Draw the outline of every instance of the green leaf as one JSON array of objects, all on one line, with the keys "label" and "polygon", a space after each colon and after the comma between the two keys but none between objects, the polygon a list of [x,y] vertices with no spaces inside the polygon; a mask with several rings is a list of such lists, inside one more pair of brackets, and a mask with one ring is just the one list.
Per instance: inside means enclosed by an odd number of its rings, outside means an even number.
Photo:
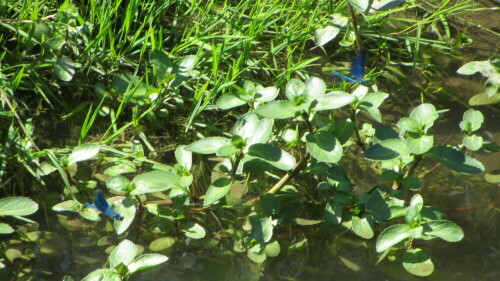
[{"label": "green leaf", "polygon": [[494,170],[489,173],[485,174],[485,180],[490,183],[500,183],[500,170]]},{"label": "green leaf", "polygon": [[119,175],[108,178],[106,181],[106,187],[111,190],[115,191],[121,194],[130,192],[132,188],[132,186],[130,182],[126,177]]},{"label": "green leaf", "polygon": [[333,200],[331,200],[325,205],[324,216],[325,222],[329,224],[336,225],[340,224],[340,223],[342,219],[342,204]]},{"label": "green leaf", "polygon": [[68,157],[68,166],[69,166],[77,162],[84,161],[92,158],[96,156],[99,152],[99,145],[90,143],[88,144],[84,144],[75,148],[72,152]]},{"label": "green leaf", "polygon": [[218,178],[211,184],[206,192],[203,204],[205,206],[207,206],[212,204],[224,197],[229,191],[231,187],[232,181],[232,179],[228,178]]},{"label": "green leaf", "polygon": [[71,81],[75,73],[75,69],[76,69],[75,65],[71,59],[66,57],[59,57],[53,65],[55,73],[58,78],[63,81]]},{"label": "green leaf", "polygon": [[177,64],[178,69],[175,70],[180,73],[184,73],[189,72],[193,70],[196,64],[197,60],[197,56],[195,55],[188,55],[183,57],[182,57],[176,61],[176,66]]},{"label": "green leaf", "polygon": [[313,76],[308,79],[305,83],[307,96],[310,100],[324,96],[326,92],[326,86],[325,82],[321,79]]},{"label": "green leaf", "polygon": [[430,221],[424,225],[424,234],[430,236],[434,237],[438,237],[446,241],[451,242],[457,242],[461,240],[464,236],[463,230],[459,226],[454,223],[450,221],[444,220],[433,220],[435,221]]},{"label": "green leaf", "polygon": [[422,277],[431,275],[434,269],[434,265],[429,255],[422,249],[417,248],[415,249],[410,249],[405,252],[402,259],[403,267],[409,272],[414,275],[418,276],[422,276]]},{"label": "green leaf", "polygon": [[420,181],[418,178],[411,176],[403,179],[402,184],[406,187],[413,191],[417,191],[420,189],[421,185]]},{"label": "green leaf", "polygon": [[193,239],[200,239],[205,237],[206,236],[206,232],[204,228],[198,224],[193,222],[186,222],[181,224],[179,228],[183,232],[186,237]]},{"label": "green leaf", "polygon": [[241,99],[238,93],[228,93],[223,95],[218,99],[216,104],[219,109],[225,110],[240,106],[246,104],[247,102]]},{"label": "green leaf", "polygon": [[156,266],[165,262],[168,261],[168,257],[163,255],[157,254],[144,254],[134,259],[127,267],[130,273]]},{"label": "green leaf", "polygon": [[306,135],[307,148],[311,155],[313,157],[319,161],[330,163],[334,163],[338,162],[341,158],[343,154],[343,149],[341,145],[334,135],[326,131],[319,131],[314,134],[310,134]]},{"label": "green leaf", "polygon": [[255,101],[259,103],[263,103],[272,101],[276,99],[276,98],[279,94],[279,89],[275,87],[265,87],[267,88],[263,88],[259,89],[259,87],[257,91],[255,94]]},{"label": "green leaf", "polygon": [[217,152],[222,146],[229,145],[230,143],[230,139],[223,137],[207,137],[194,142],[186,146],[185,149],[186,150],[196,153],[203,154],[213,154]]},{"label": "green leaf", "polygon": [[343,145],[344,144],[350,139],[353,134],[355,130],[355,125],[351,122],[346,120],[343,120],[339,121],[335,121],[333,124],[333,133],[336,137],[339,142]]},{"label": "green leaf", "polygon": [[134,189],[129,193],[132,195],[139,195],[143,194],[163,191],[180,186],[180,177],[174,173],[161,171],[153,171],[136,176],[132,181]]},{"label": "green leaf", "polygon": [[57,35],[53,37],[44,42],[43,45],[48,47],[55,51],[57,51],[61,49],[66,43],[65,37],[62,35]]},{"label": "green leaf", "polygon": [[38,204],[31,199],[26,197],[8,197],[0,199],[0,216],[25,216],[30,215],[34,213],[38,210]]},{"label": "green leaf", "polygon": [[337,164],[334,164],[330,166],[327,171],[327,175],[328,179],[330,179],[336,182],[349,182],[350,180],[346,172],[342,167]]},{"label": "green leaf", "polygon": [[407,155],[409,152],[408,146],[407,146],[405,141],[401,139],[387,139],[380,142],[370,147],[365,151],[364,155],[366,159],[373,160],[388,160],[393,159]]},{"label": "green leaf", "polygon": [[[417,204],[415,205],[411,205],[406,209],[405,218],[406,222],[409,226],[413,228],[419,225],[420,225],[421,219],[420,211],[423,205]],[[418,194],[413,197],[415,198]]]},{"label": "green leaf", "polygon": [[125,218],[122,220],[114,220],[114,224],[116,231],[117,235],[121,235],[123,233],[129,228],[133,221],[137,210],[136,207],[137,200],[132,198],[127,198],[121,201],[121,204],[117,204],[113,197],[108,199],[115,207],[115,211]]},{"label": "green leaf", "polygon": [[174,66],[174,65],[173,61],[165,51],[161,50],[152,50],[150,54],[150,62],[152,63],[155,74],[159,79],[159,80],[163,80],[166,76],[172,73]]},{"label": "green leaf", "polygon": [[82,279],[82,281],[121,281],[123,280],[120,274],[114,270],[112,269],[99,269],[92,272]]},{"label": "green leaf", "polygon": [[471,75],[477,72],[481,72],[484,76],[488,76],[492,73],[496,73],[497,71],[494,66],[488,61],[473,61],[467,63],[461,67],[457,70],[457,73],[464,75]]},{"label": "green leaf", "polygon": [[270,138],[273,132],[272,128],[273,130],[274,119],[264,118],[260,120],[259,120],[255,129],[252,135],[247,140],[247,146],[254,145],[252,144],[259,143],[266,143]]},{"label": "green leaf", "polygon": [[423,133],[427,133],[427,130],[433,125],[435,120],[437,120],[439,116],[433,104],[422,104],[418,106],[410,113],[410,117],[415,120],[419,123],[421,128],[423,128]]},{"label": "green leaf", "polygon": [[423,154],[430,150],[433,146],[434,136],[430,135],[423,135],[419,137],[417,137],[409,136],[406,141],[407,143],[407,147],[409,148],[410,152],[418,155]]},{"label": "green leaf", "polygon": [[0,223],[0,234],[9,234],[14,232],[14,229],[9,225],[5,223]]},{"label": "green leaf", "polygon": [[228,144],[230,145],[227,145],[220,147],[216,154],[217,156],[222,157],[228,157],[241,151],[242,150],[236,147],[232,144]]},{"label": "green leaf", "polygon": [[463,138],[463,142],[466,148],[472,151],[476,151],[480,149],[483,145],[483,139],[482,137],[475,134],[471,135],[465,135]]},{"label": "green leaf", "polygon": [[114,268],[121,264],[126,265],[130,264],[136,256],[138,251],[138,249],[136,245],[132,242],[126,239],[125,239],[119,243],[113,250],[110,254],[109,256],[110,268]]},{"label": "green leaf", "polygon": [[399,215],[402,210],[403,215],[405,210],[404,205],[404,200],[396,197],[396,194],[389,194],[388,192],[384,192],[378,188],[370,194],[365,204],[366,211],[370,212],[373,214],[375,221],[380,222],[386,221],[394,217]]},{"label": "green leaf", "polygon": [[420,134],[421,132],[422,134],[422,129],[418,121],[412,118],[408,117],[403,117],[398,121],[397,126],[399,128],[402,130]]},{"label": "green leaf", "polygon": [[172,237],[161,237],[152,241],[149,245],[149,249],[152,251],[158,252],[159,251],[163,251],[169,249],[176,243],[176,239]]},{"label": "green leaf", "polygon": [[274,241],[266,245],[264,251],[267,257],[274,257],[278,256],[281,250],[280,245],[278,241],[274,240]]},{"label": "green leaf", "polygon": [[323,46],[327,43],[329,42],[337,36],[340,31],[341,30],[337,27],[333,26],[327,26],[323,28],[319,28],[315,30],[314,39],[316,46]]},{"label": "green leaf", "polygon": [[473,109],[469,109],[464,113],[463,117],[463,121],[461,121],[459,125],[462,131],[464,131],[470,133],[479,129],[482,125],[484,121],[484,117],[482,113],[479,111]]},{"label": "green leaf", "polygon": [[185,149],[186,147],[185,145],[181,145],[177,147],[175,151],[175,157],[177,161],[177,163],[187,170],[190,170],[192,166],[192,155],[191,151]]},{"label": "green leaf", "polygon": [[304,83],[301,81],[293,78],[288,81],[288,82],[286,86],[286,96],[290,102],[291,101],[294,105],[298,98],[300,98],[306,94],[306,87]]},{"label": "green leaf", "polygon": [[475,174],[480,173],[484,171],[484,166],[477,160],[466,155],[461,151],[459,151],[450,147],[442,146],[433,146],[427,154],[430,157],[446,166],[451,169],[462,173],[471,174]]},{"label": "green leaf", "polygon": [[402,241],[410,236],[411,227],[405,224],[397,224],[391,226],[387,228],[382,232],[377,240],[376,245],[376,251],[380,253]]},{"label": "green leaf", "polygon": [[395,139],[399,139],[399,134],[392,128],[387,126],[381,125],[383,126],[379,126],[375,131],[375,135],[376,139],[380,141],[384,140]]},{"label": "green leaf", "polygon": [[347,105],[351,104],[356,98],[352,95],[342,91],[335,91],[322,96],[316,98],[317,102],[312,110],[315,111],[330,110],[340,108]]},{"label": "green leaf", "polygon": [[274,223],[271,216],[268,217],[263,217],[258,220],[252,227],[252,232],[251,230],[250,238],[255,239],[257,243],[266,243],[270,241],[272,237],[273,233]]},{"label": "green leaf", "polygon": [[292,101],[274,101],[269,103],[268,103],[259,107],[255,110],[256,113],[264,117],[275,119],[281,119],[292,118],[296,116],[303,108],[295,105]]},{"label": "green leaf", "polygon": [[[265,261],[267,257],[267,256],[264,251],[256,252],[258,251],[252,251],[251,249],[247,251],[247,255],[249,259],[253,261],[255,263],[261,263]],[[257,245],[253,247],[260,246],[258,245]]]},{"label": "green leaf", "polygon": [[133,163],[126,161],[125,163],[121,163],[116,165],[114,165],[104,170],[104,174],[111,177],[112,176],[128,173],[133,173],[137,171],[137,170]]},{"label": "green leaf", "polygon": [[472,106],[486,105],[493,104],[500,104],[500,94],[498,94],[491,96],[485,93],[479,93],[479,94],[472,96],[469,100],[469,104]]},{"label": "green leaf", "polygon": [[384,101],[386,99],[389,97],[389,94],[381,92],[374,92],[372,93],[367,93],[360,101],[360,107],[365,108],[370,108],[368,107],[376,108],[380,107],[380,106]]},{"label": "green leaf", "polygon": [[364,216],[361,218],[353,215],[352,220],[352,229],[355,234],[362,238],[367,239],[371,239],[374,235],[373,221],[370,216]]},{"label": "green leaf", "polygon": [[257,126],[259,121],[258,116],[253,112],[249,112],[239,117],[233,129],[233,135],[239,136],[245,141],[251,137],[256,131]]},{"label": "green leaf", "polygon": [[280,201],[276,196],[276,195],[269,193],[263,194],[265,195],[260,196],[260,205],[265,216],[271,216],[279,214],[279,213],[281,209],[281,205]]},{"label": "green leaf", "polygon": [[249,147],[248,151],[248,155],[251,156],[257,157],[262,160],[268,163],[274,167],[283,170],[291,170],[296,164],[296,160],[292,155],[285,151],[270,145],[266,144],[257,143]]},{"label": "green leaf", "polygon": [[58,212],[66,211],[75,212],[79,211],[81,208],[82,204],[79,203],[73,200],[68,200],[57,204],[52,207],[52,210]]}]

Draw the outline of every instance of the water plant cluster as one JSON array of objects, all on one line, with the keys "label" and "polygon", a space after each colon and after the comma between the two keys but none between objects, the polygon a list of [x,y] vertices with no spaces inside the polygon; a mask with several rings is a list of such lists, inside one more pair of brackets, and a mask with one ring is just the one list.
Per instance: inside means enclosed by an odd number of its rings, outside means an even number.
[{"label": "water plant cluster", "polygon": [[[220,260],[225,266],[245,260],[259,265],[259,272],[243,276],[234,264],[220,276],[254,281],[270,272],[266,265],[317,243],[353,237],[367,249],[368,264],[395,264],[409,275],[430,276],[436,267],[426,246],[429,240],[462,241],[465,232],[439,206],[429,205],[423,180],[431,166],[442,166],[455,175],[467,176],[484,173],[486,167],[474,157],[474,153],[497,153],[500,147],[479,133],[485,119],[479,106],[500,104],[500,61],[498,55],[483,61],[471,61],[459,68],[457,75],[481,74],[485,79],[484,93],[471,93],[461,121],[454,125],[461,134],[459,141],[438,142],[434,126],[448,110],[439,103],[432,85],[444,71],[430,59],[436,56],[455,57],[472,42],[468,35],[451,30],[449,21],[478,9],[472,1],[318,1],[166,1],[150,0],[110,1],[11,1],[0,9],[0,128],[1,236],[0,279],[45,280],[60,276],[64,280],[127,280],[135,274],[149,281],[161,266],[173,263],[189,268],[191,253]],[[54,247],[59,235],[68,235],[76,248],[95,247],[106,256],[89,268],[85,262],[71,260],[70,245]],[[366,73],[362,79],[338,80],[330,71],[343,72],[357,52],[366,52]],[[406,112],[387,121],[383,109],[395,99],[413,100]],[[58,270],[50,272],[39,262],[44,257],[55,257]],[[497,173],[486,173],[485,181],[500,183]],[[359,271],[356,264],[341,258],[347,269]],[[425,79],[413,88],[418,72]]]}]

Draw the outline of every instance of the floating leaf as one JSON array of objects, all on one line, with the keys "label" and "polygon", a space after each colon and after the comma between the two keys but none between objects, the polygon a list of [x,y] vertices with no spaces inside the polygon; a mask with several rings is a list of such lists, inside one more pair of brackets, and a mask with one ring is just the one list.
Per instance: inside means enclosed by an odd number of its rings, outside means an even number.
[{"label": "floating leaf", "polygon": [[132,273],[141,270],[156,266],[165,262],[168,261],[169,258],[166,256],[158,254],[145,254],[136,258],[130,263],[129,263],[127,267],[129,272]]},{"label": "floating leaf", "polygon": [[25,197],[8,197],[0,199],[0,216],[25,216],[30,215],[34,213],[38,210],[38,204],[29,198]]}]

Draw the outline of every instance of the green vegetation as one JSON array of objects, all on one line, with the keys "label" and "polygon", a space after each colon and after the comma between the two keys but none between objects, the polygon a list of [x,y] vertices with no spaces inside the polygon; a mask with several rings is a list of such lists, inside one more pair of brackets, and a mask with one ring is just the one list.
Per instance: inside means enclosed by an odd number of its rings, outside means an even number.
[{"label": "green vegetation", "polygon": [[[472,1],[370,1],[329,1],[166,1],[152,0],[108,1],[9,1],[0,7],[0,185],[0,234],[9,238],[1,241],[0,279],[30,280],[74,280],[128,280],[131,274],[144,269],[154,275],[160,264],[176,263],[178,272],[188,268],[198,270],[189,257],[202,255],[212,267],[201,269],[221,279],[255,280],[270,272],[266,264],[310,250],[324,250],[334,241],[350,239],[361,248],[368,272],[377,270],[375,264],[396,265],[407,273],[384,270],[384,276],[430,276],[436,267],[426,245],[436,238],[452,243],[464,239],[464,231],[438,206],[425,205],[427,192],[434,187],[427,180],[435,167],[444,166],[451,175],[465,177],[486,171],[473,152],[496,153],[500,147],[478,133],[485,121],[481,108],[464,110],[462,121],[447,125],[461,130],[462,140],[442,142],[434,128],[448,110],[439,102],[446,89],[435,90],[438,82],[448,71],[433,60],[437,57],[456,59],[472,39],[451,29],[449,21],[478,9]],[[472,93],[468,102],[453,94],[452,104],[491,105],[500,103],[500,63],[497,55],[488,60],[468,62],[457,71],[464,76],[480,72],[486,79],[484,93]],[[332,80],[329,70],[346,68],[346,60],[362,49],[368,50],[366,85]],[[109,218],[84,203],[91,202],[97,188],[101,189],[119,219]],[[417,105],[398,113],[388,122],[383,115],[393,100],[418,101]],[[101,254],[70,259],[71,247],[79,250],[93,247]],[[236,269],[245,259],[260,265],[255,273]],[[353,273],[364,269],[343,256],[339,258]],[[490,184],[500,182],[495,172],[485,175]],[[40,265],[39,257],[49,257],[52,265]],[[289,269],[279,274],[294,276]],[[153,275],[142,275],[145,280],[153,280]]]}]

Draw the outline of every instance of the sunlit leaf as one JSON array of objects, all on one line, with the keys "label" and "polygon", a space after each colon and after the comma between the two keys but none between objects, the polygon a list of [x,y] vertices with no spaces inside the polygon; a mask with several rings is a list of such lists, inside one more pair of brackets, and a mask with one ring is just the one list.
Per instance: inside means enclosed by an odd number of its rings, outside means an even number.
[{"label": "sunlit leaf", "polygon": [[425,153],[431,149],[434,143],[434,136],[432,135],[423,135],[419,137],[417,137],[409,136],[406,141],[407,145],[407,146],[411,152],[411,153],[419,155]]},{"label": "sunlit leaf", "polygon": [[274,101],[263,105],[257,108],[255,112],[260,115],[264,117],[276,119],[280,119],[293,118],[304,108],[295,106],[295,104],[291,101]]},{"label": "sunlit leaf", "polygon": [[343,154],[343,149],[341,145],[337,140],[331,133],[324,131],[319,131],[315,134],[310,134],[306,135],[307,146],[308,150],[313,157],[319,161],[330,163],[334,163],[338,162],[341,158]]},{"label": "sunlit leaf", "polygon": [[91,143],[87,144],[84,144],[75,148],[72,152],[68,157],[68,166],[72,165],[74,163],[87,160],[92,158],[96,156],[99,152],[99,146],[96,144]]},{"label": "sunlit leaf", "polygon": [[122,281],[122,277],[119,273],[112,269],[99,269],[92,272],[82,279],[82,281]]},{"label": "sunlit leaf", "polygon": [[268,163],[274,167],[283,170],[291,170],[296,164],[295,158],[292,155],[285,151],[268,144],[261,144],[257,143],[249,147],[248,155],[252,156],[257,157]]},{"label": "sunlit leaf", "polygon": [[148,268],[156,266],[169,260],[167,259],[170,259],[166,256],[158,254],[145,254],[136,258],[130,263],[129,263],[127,267],[130,273],[131,273]]},{"label": "sunlit leaf", "polygon": [[211,184],[205,194],[203,205],[206,206],[213,204],[225,196],[229,191],[231,187],[232,181],[232,179],[228,178],[218,178]]},{"label": "sunlit leaf", "polygon": [[0,216],[25,216],[30,215],[34,213],[38,210],[38,204],[31,199],[26,197],[7,197],[0,199]]},{"label": "sunlit leaf", "polygon": [[387,228],[382,232],[377,240],[376,245],[376,252],[382,252],[407,238],[409,238],[411,229],[409,225],[403,224],[397,224],[391,226]]},{"label": "sunlit leaf", "polygon": [[370,239],[374,236],[374,232],[373,221],[370,216],[364,216],[361,218],[353,215],[352,220],[352,229],[355,234],[362,238],[366,239]]},{"label": "sunlit leaf", "polygon": [[179,228],[183,232],[185,236],[194,239],[200,239],[205,237],[206,236],[206,232],[204,228],[198,224],[193,222],[186,222],[181,224]]},{"label": "sunlit leaf", "polygon": [[109,256],[110,268],[114,268],[121,264],[127,265],[131,263],[137,254],[138,250],[137,246],[132,242],[126,239],[125,239],[117,245],[113,250]]},{"label": "sunlit leaf", "polygon": [[437,237],[449,242],[457,242],[461,240],[464,236],[463,230],[459,226],[454,223],[450,221],[444,220],[436,220],[434,221],[430,221],[424,225],[425,236],[426,235]]},{"label": "sunlit leaf", "polygon": [[207,137],[194,142],[189,145],[186,146],[185,149],[192,152],[202,154],[213,154],[217,152],[220,147],[230,144],[230,139],[222,137]]},{"label": "sunlit leaf", "polygon": [[156,192],[163,191],[179,186],[180,177],[173,173],[161,171],[154,171],[152,172],[144,173],[137,176],[132,180],[132,183],[134,188],[130,194],[133,195],[139,195],[143,194]]},{"label": "sunlit leaf", "polygon": [[388,160],[397,158],[409,154],[409,150],[407,146],[405,141],[401,139],[389,139],[381,141],[370,147],[365,151],[364,155],[367,159],[374,160]]},{"label": "sunlit leaf", "polygon": [[281,250],[280,245],[278,241],[274,240],[274,241],[266,245],[264,251],[267,257],[274,257],[278,256]]},{"label": "sunlit leaf", "polygon": [[53,65],[56,76],[63,81],[71,81],[75,73],[76,68],[74,63],[70,58],[66,57],[59,57]]},{"label": "sunlit leaf", "polygon": [[274,223],[271,216],[268,217],[263,217],[258,220],[255,225],[253,225],[250,237],[254,239],[259,243],[265,243],[269,242],[272,237],[273,233]]},{"label": "sunlit leaf", "polygon": [[403,256],[402,263],[403,261],[403,267],[409,272],[414,275],[419,276],[428,276],[432,273],[434,269],[434,265],[429,255],[422,249],[417,248],[413,249],[406,250]]},{"label": "sunlit leaf", "polygon": [[15,231],[14,230],[10,225],[9,225],[5,223],[0,223],[0,234],[9,234]]}]

